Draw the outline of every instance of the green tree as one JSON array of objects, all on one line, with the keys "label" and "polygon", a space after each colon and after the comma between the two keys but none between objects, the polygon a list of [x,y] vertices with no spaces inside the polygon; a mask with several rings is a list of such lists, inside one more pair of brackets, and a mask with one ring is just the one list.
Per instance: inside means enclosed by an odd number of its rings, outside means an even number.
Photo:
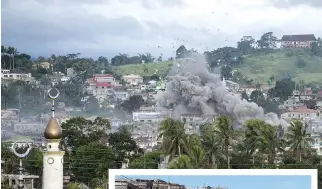
[{"label": "green tree", "polygon": [[162,148],[165,154],[170,156],[170,160],[175,157],[177,156],[181,156],[185,147],[187,135],[185,133],[184,125],[182,122],[174,120],[170,118],[167,119],[161,122],[161,125],[159,129],[159,138],[162,138],[163,142],[162,143]]},{"label": "green tree", "polygon": [[204,149],[205,153],[206,162],[207,168],[212,168],[216,169],[219,163],[219,158],[223,158],[224,156],[223,152],[222,154],[222,149],[220,143],[220,142],[216,137],[213,131],[211,130],[212,131],[208,131],[202,134],[201,135],[201,140],[202,148]]},{"label": "green tree", "polygon": [[312,142],[312,138],[310,136],[306,131],[301,121],[293,121],[288,129],[288,131],[285,135],[285,136],[287,139],[287,143],[292,151],[296,152],[297,158],[300,162],[302,161],[302,157],[307,155],[309,152],[311,148],[310,142],[311,143]]},{"label": "green tree", "polygon": [[99,117],[97,117],[94,121],[88,120],[83,117],[75,117],[70,119],[63,123],[62,124],[61,126],[63,130],[63,135],[62,140],[65,147],[68,148],[75,149],[79,147],[79,146],[83,146],[88,144],[91,142],[96,142],[101,141],[102,137],[106,136],[106,131],[111,128],[109,120]]},{"label": "green tree", "polygon": [[101,180],[103,177],[108,175],[108,169],[118,168],[116,162],[117,160],[115,151],[105,145],[98,142],[90,142],[90,143],[78,147],[74,153],[73,157],[71,159],[71,170],[76,177],[77,177],[78,181],[86,183],[91,182],[90,187],[96,187],[99,185],[96,181],[97,179]]},{"label": "green tree", "polygon": [[273,32],[266,32],[268,33],[264,33],[261,37],[260,40],[257,41],[258,47],[261,49],[272,49],[276,48],[277,39],[278,38],[273,35]]},{"label": "green tree", "polygon": [[127,159],[131,160],[143,154],[143,152],[136,143],[132,137],[130,132],[129,131],[125,126],[121,126],[117,132],[109,134],[108,139],[109,146],[111,146],[114,151],[117,152],[117,156],[118,162],[117,161],[118,167],[121,167],[122,162],[123,162]]},{"label": "green tree", "polygon": [[172,161],[170,163],[168,167],[170,168],[168,169],[192,169],[194,168],[192,164],[191,159],[190,160],[189,156],[185,155],[181,155],[181,156],[176,158]]},{"label": "green tree", "polygon": [[271,93],[270,95],[274,94],[275,97],[279,97],[284,100],[287,100],[289,96],[291,96],[295,87],[295,82],[293,81],[289,78],[287,78],[277,81],[276,82],[275,87],[272,89],[274,90],[269,92]]},{"label": "green tree", "polygon": [[241,50],[242,51],[244,55],[251,53],[254,48],[253,49],[254,42],[255,44],[255,39],[253,37],[249,36],[244,36],[237,44],[237,48]]},{"label": "green tree", "polygon": [[176,51],[176,59],[184,58],[188,52],[188,51],[184,45],[181,45]]},{"label": "green tree", "polygon": [[322,56],[322,40],[321,38],[317,38],[319,39],[315,42],[311,43],[311,51],[314,55],[318,56]]},{"label": "green tree", "polygon": [[98,112],[100,108],[98,101],[94,96],[90,96],[87,101],[85,105],[85,108],[87,112],[94,113]]},{"label": "green tree", "polygon": [[256,135],[251,137],[254,137],[254,141],[256,142],[256,147],[263,156],[267,156],[268,162],[273,165],[274,159],[275,161],[277,151],[283,151],[284,149],[284,143],[279,136],[278,132],[277,131],[277,127],[276,127],[266,123],[261,126],[261,128],[256,130]]},{"label": "green tree", "polygon": [[234,141],[236,141],[238,137],[238,136],[237,132],[234,131],[231,119],[227,116],[221,116],[217,118],[217,121],[214,128],[214,132],[216,136],[219,141],[224,153],[227,160],[227,165],[229,169],[230,167],[230,158],[229,147],[230,149],[233,145]]},{"label": "green tree", "polygon": [[220,68],[221,74],[221,78],[230,79],[232,76],[231,72],[232,74],[232,67],[227,65],[225,65]]},{"label": "green tree", "polygon": [[121,105],[122,108],[129,112],[132,112],[138,110],[144,103],[144,101],[141,95],[132,95],[134,96],[130,96],[128,100],[123,101]]},{"label": "green tree", "polygon": [[263,92],[259,90],[256,90],[252,91],[252,92],[250,96],[251,101],[256,102],[256,103],[260,101],[261,100],[265,100],[265,98]]},{"label": "green tree", "polygon": [[138,158],[134,158],[130,163],[129,168],[134,169],[158,169],[158,165],[160,162],[161,156],[161,152],[157,151],[153,151],[153,152],[146,153],[142,155],[141,154]]}]

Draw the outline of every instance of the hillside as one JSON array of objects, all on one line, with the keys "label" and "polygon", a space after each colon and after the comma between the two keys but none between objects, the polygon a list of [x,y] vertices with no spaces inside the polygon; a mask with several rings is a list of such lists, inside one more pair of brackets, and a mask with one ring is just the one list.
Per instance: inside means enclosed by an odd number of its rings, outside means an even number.
[{"label": "hillside", "polygon": [[[313,56],[310,52],[303,50],[281,50],[270,54],[262,55],[251,55],[245,58],[242,65],[234,66],[234,69],[238,70],[246,77],[255,81],[259,83],[266,83],[271,76],[274,76],[276,80],[287,77],[289,74],[294,80],[299,81],[303,80],[306,83],[316,82],[322,84],[322,57]],[[305,64],[301,69],[297,64],[300,58]]]},{"label": "hillside", "polygon": [[160,62],[141,64],[134,64],[124,65],[116,67],[115,68],[114,72],[118,75],[139,74],[137,75],[144,76],[151,76],[156,73],[154,72],[157,70],[158,70],[157,74],[162,76],[166,76],[170,70],[172,65],[172,61],[166,61],[164,62]]},{"label": "hillside", "polygon": [[[276,80],[290,76],[296,81],[300,81],[302,80],[306,83],[316,82],[317,83],[322,84],[322,57],[313,56],[308,50],[298,49],[300,50],[278,50],[272,53],[268,54],[253,54],[248,56],[244,58],[243,64],[233,65],[233,69],[235,69],[239,71],[245,76],[249,79],[253,79],[257,83],[266,83],[271,76],[274,76]],[[158,70],[158,75],[166,76],[169,71],[173,62],[167,61],[163,62],[140,64],[134,64],[126,65],[115,67],[115,73],[119,75],[136,74],[143,76],[150,76],[154,74],[156,69]],[[300,58],[305,65],[301,67],[297,65]]]}]

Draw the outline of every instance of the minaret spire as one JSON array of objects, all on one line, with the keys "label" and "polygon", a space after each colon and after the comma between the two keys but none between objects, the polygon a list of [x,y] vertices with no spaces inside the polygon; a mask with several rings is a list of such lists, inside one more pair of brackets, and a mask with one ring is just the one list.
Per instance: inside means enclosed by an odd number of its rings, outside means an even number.
[{"label": "minaret spire", "polygon": [[46,141],[46,148],[43,152],[43,184],[42,189],[63,189],[63,157],[65,152],[60,150],[59,146],[62,136],[62,129],[55,117],[55,104],[54,102],[58,97],[60,93],[58,89],[53,87],[48,90],[48,95],[50,100],[52,100],[52,114],[51,118],[48,123],[46,128],[44,134]]}]

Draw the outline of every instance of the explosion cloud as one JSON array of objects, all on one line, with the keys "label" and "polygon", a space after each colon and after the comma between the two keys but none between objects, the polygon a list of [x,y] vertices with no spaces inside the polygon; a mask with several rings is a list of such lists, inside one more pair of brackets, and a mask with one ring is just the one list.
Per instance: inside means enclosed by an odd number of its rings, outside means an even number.
[{"label": "explosion cloud", "polygon": [[264,114],[264,110],[255,103],[246,101],[236,94],[232,92],[226,87],[219,74],[209,72],[208,65],[203,56],[197,53],[190,55],[190,58],[175,61],[173,67],[170,71],[167,79],[168,81],[165,91],[159,92],[157,96],[157,106],[174,110],[174,118],[178,119],[181,114],[186,113],[191,113],[212,114],[216,112],[221,115],[230,115],[239,125],[248,119],[255,118],[265,120],[268,124],[286,126],[287,124],[285,121],[278,118],[277,114],[273,113]]}]

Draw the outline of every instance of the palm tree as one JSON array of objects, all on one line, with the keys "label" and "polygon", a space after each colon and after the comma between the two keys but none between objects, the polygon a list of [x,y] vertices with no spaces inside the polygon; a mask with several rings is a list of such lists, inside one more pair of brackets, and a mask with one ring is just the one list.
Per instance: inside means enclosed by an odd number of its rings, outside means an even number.
[{"label": "palm tree", "polygon": [[232,122],[228,116],[221,116],[217,118],[217,123],[216,123],[213,131],[217,138],[222,148],[227,159],[227,164],[229,170],[230,167],[230,161],[229,148],[232,147],[234,141],[237,140],[238,136],[238,133],[233,130],[233,127]]},{"label": "palm tree", "polygon": [[218,157],[222,157],[225,155],[222,153],[222,149],[220,147],[219,141],[213,133],[207,133],[202,135],[201,136],[201,140],[202,148],[203,148],[205,152],[207,168],[212,168],[216,169],[217,167],[217,165]]},{"label": "palm tree", "polygon": [[257,134],[254,137],[255,142],[256,140],[256,146],[259,151],[260,152],[266,155],[268,155],[268,162],[272,164],[274,161],[276,156],[277,150],[282,151],[283,151],[283,140],[279,138],[277,130],[277,127],[265,123],[265,124],[261,126],[261,128],[256,130]]},{"label": "palm tree", "polygon": [[305,156],[311,148],[310,143],[314,140],[309,136],[311,135],[307,134],[305,129],[301,121],[293,121],[288,129],[288,131],[285,135],[285,136],[287,139],[287,143],[290,147],[291,150],[296,152],[298,160],[301,162],[302,161],[302,157],[303,153]]},{"label": "palm tree", "polygon": [[161,122],[161,125],[159,129],[159,135],[158,137],[163,139],[162,147],[165,152],[166,155],[170,155],[170,160],[176,156],[177,155],[181,156],[185,147],[187,135],[185,133],[184,125],[181,121],[176,121],[170,118],[167,119]]},{"label": "palm tree", "polygon": [[171,169],[192,169],[193,167],[191,162],[191,158],[190,160],[189,156],[185,155],[181,155],[181,156],[177,158],[170,162],[169,167]]},{"label": "palm tree", "polygon": [[187,168],[195,168],[193,169],[205,168],[206,162],[207,164],[206,159],[205,152],[201,145],[200,137],[196,134],[192,134],[192,135],[187,136],[185,143],[184,150],[184,154],[176,158],[171,161],[169,167],[172,168],[178,168],[182,169]]},{"label": "palm tree", "polygon": [[246,154],[253,154],[256,150],[257,144],[256,146],[257,140],[257,134],[260,133],[260,129],[266,124],[263,120],[254,119],[250,119],[246,121],[244,125],[245,129],[244,131],[245,135],[244,141],[244,145],[246,149]]}]

